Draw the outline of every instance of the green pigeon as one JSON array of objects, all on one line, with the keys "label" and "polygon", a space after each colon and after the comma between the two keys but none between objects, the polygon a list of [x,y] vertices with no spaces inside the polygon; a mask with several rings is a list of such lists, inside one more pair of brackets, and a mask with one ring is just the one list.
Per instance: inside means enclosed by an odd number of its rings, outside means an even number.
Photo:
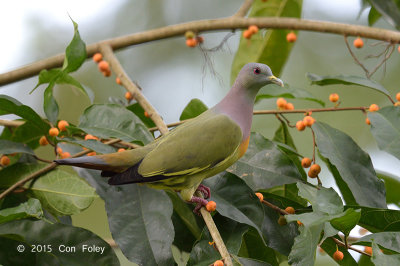
[{"label": "green pigeon", "polygon": [[249,142],[255,97],[261,87],[270,84],[276,84],[283,87],[283,82],[272,74],[271,70],[267,65],[259,63],[248,63],[241,70],[228,94],[216,105],[195,118],[179,126],[145,146],[138,148],[121,152],[94,156],[55,160],[59,164],[76,166],[86,168],[102,170],[102,176],[109,177],[108,184],[113,185],[120,185],[132,183],[144,183],[152,188],[179,191],[183,199],[197,204],[195,211],[199,210],[202,206],[207,204],[207,200],[194,196],[195,190],[200,190],[206,199],[211,195],[209,189],[201,184],[204,179],[215,175],[223,171],[236,162],[246,152]]}]

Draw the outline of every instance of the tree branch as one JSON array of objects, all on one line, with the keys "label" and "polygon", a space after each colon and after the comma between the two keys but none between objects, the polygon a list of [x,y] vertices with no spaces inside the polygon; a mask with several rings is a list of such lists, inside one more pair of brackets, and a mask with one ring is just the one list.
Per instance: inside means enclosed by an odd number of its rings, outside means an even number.
[{"label": "tree branch", "polygon": [[24,121],[10,120],[6,120],[0,119],[0,126],[3,126],[16,127],[20,126],[26,122]]},{"label": "tree branch", "polygon": [[239,9],[233,16],[234,17],[245,17],[251,7],[252,3],[253,5],[253,0],[245,0],[245,1]]},{"label": "tree branch", "polygon": [[[256,25],[260,28],[275,29],[283,29],[300,30],[336,34],[348,36],[357,36],[384,41],[392,43],[400,43],[400,32],[377,28],[349,24],[310,20],[280,17],[246,18],[233,16],[226,18],[196,21],[173,25],[134,34],[118,37],[112,39],[91,44],[87,46],[87,54],[90,58],[94,53],[99,52],[99,45],[105,42],[110,45],[114,51],[133,45],[179,36],[183,36],[186,31],[191,30],[198,32],[214,31],[221,30],[231,30],[241,28],[246,28],[251,25]],[[64,59],[63,53],[36,62],[2,74],[0,74],[0,86],[14,82],[34,76],[44,69],[49,69],[62,66]]]},{"label": "tree branch", "polygon": [[155,109],[145,97],[142,93],[138,86],[134,83],[131,80],[126,73],[116,57],[110,45],[106,43],[99,44],[100,51],[104,57],[106,61],[108,61],[112,69],[115,73],[120,79],[122,84],[126,89],[128,91],[132,94],[135,99],[141,106],[149,115],[149,116],[153,121],[156,125],[161,134],[165,135],[168,131],[168,129],[161,117]]}]

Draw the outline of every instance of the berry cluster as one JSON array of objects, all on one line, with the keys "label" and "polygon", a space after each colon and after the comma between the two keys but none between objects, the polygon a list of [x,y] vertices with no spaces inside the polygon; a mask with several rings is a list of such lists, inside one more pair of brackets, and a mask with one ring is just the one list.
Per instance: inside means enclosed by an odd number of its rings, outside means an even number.
[{"label": "berry cluster", "polygon": [[195,47],[199,44],[204,42],[204,38],[202,36],[198,36],[192,31],[187,31],[185,34],[186,42],[186,46],[191,47],[191,48]]}]

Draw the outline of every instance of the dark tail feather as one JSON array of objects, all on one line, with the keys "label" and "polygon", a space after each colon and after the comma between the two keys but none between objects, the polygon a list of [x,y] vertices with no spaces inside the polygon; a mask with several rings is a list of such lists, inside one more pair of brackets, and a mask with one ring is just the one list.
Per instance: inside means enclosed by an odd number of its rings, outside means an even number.
[{"label": "dark tail feather", "polygon": [[80,167],[84,168],[95,169],[99,170],[112,171],[112,166],[110,166],[105,162],[101,159],[95,156],[84,156],[82,157],[74,158],[62,159],[54,160],[57,164],[64,165],[68,165]]},{"label": "dark tail feather", "polygon": [[[144,177],[138,173],[138,169],[141,162],[140,160],[140,162],[133,166],[129,168],[125,171],[120,173],[116,173],[113,175],[111,177],[107,182],[111,185],[120,185],[134,183],[141,183],[152,182],[170,178],[169,176],[167,177],[162,175],[158,175],[149,177]],[[108,176],[111,172],[106,171],[102,171],[102,176]]]}]

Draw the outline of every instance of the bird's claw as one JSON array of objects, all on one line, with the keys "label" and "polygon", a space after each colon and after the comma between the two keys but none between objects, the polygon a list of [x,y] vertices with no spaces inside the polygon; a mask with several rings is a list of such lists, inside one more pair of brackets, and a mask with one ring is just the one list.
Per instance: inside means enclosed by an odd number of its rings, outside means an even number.
[{"label": "bird's claw", "polygon": [[193,211],[196,214],[200,216],[201,216],[200,212],[199,211],[201,208],[202,207],[207,205],[208,201],[200,197],[197,197],[193,196],[190,201],[190,202],[195,203],[196,203],[196,205]]},{"label": "bird's claw", "polygon": [[205,199],[207,199],[211,197],[210,187],[209,189],[208,187],[201,184],[200,184],[196,190],[201,192],[203,195]]}]

